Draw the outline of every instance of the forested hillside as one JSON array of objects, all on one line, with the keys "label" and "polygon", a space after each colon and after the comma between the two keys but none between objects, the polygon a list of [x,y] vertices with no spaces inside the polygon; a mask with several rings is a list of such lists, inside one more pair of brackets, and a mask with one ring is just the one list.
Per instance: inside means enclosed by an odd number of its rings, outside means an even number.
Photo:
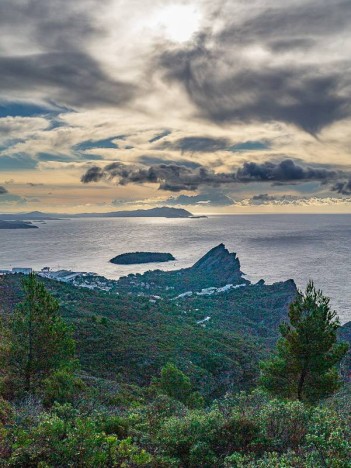
[{"label": "forested hillside", "polygon": [[[168,361],[173,361],[200,385],[205,396],[211,398],[223,395],[228,390],[246,389],[254,385],[258,374],[258,363],[267,353],[277,336],[277,325],[287,315],[288,305],[296,293],[294,285],[282,283],[271,286],[254,286],[249,290],[235,289],[224,294],[213,296],[202,296],[174,301],[166,299],[162,300],[122,293],[118,295],[89,290],[54,281],[44,280],[46,288],[59,300],[61,314],[74,328],[78,355],[84,372],[95,377],[132,384],[147,385]],[[10,314],[22,297],[21,278],[18,274],[5,277],[0,284],[2,299],[2,308],[5,314]],[[210,320],[201,322],[210,315]]]},{"label": "forested hillside", "polygon": [[[347,378],[350,359],[346,356],[347,346],[337,341],[339,326],[326,298],[310,284],[305,294],[298,293],[292,281],[267,286],[262,282],[203,294],[158,296],[123,289],[118,293],[91,290],[33,276],[10,275],[0,278],[1,341],[0,350],[0,458],[1,466],[32,467],[153,467],[157,468],[240,467],[351,467],[350,388],[341,378],[340,369]],[[347,325],[339,333],[347,340],[349,336]]]}]

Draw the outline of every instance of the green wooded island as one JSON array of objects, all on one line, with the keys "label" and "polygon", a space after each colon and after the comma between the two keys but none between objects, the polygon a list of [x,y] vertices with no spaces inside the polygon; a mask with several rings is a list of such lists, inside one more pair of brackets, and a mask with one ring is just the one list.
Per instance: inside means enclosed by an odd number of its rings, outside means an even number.
[{"label": "green wooded island", "polygon": [[171,261],[176,260],[174,256],[170,253],[148,252],[133,252],[131,253],[127,253],[121,254],[111,259],[110,262],[114,264],[125,265],[137,264],[163,262],[167,262]]}]

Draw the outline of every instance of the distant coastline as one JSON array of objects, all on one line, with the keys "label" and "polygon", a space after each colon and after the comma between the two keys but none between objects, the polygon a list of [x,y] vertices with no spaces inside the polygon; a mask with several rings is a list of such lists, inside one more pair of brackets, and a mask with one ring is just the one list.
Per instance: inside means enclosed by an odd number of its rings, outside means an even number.
[{"label": "distant coastline", "polygon": [[0,229],[12,229],[10,230],[17,229],[30,229],[37,228],[39,227],[28,222],[20,221],[22,220],[16,221],[5,221],[0,219]]},{"label": "distant coastline", "polygon": [[25,221],[51,221],[70,218],[74,219],[79,218],[120,218],[143,217],[147,218],[151,217],[170,218],[188,218],[207,217],[205,216],[197,216],[186,210],[181,208],[175,208],[163,206],[149,209],[141,210],[119,211],[100,213],[89,213],[67,214],[53,214],[36,211],[27,213],[4,213],[0,214],[0,221],[6,222],[15,221],[18,223]]}]

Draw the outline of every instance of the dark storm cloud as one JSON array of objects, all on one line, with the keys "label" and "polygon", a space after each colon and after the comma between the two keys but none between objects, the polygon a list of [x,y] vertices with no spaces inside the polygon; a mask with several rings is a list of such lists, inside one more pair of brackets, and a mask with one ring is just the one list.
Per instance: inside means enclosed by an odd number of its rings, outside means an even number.
[{"label": "dark storm cloud", "polygon": [[[209,118],[218,123],[224,123],[228,121],[261,121],[265,122],[274,121],[280,121],[293,124],[312,134],[318,133],[322,128],[334,122],[350,115],[350,101],[339,94],[343,85],[343,78],[333,71],[325,74],[299,66],[295,68],[290,67],[255,70],[250,68],[233,71],[233,76],[225,77],[216,74],[211,70],[216,69],[216,57],[209,58],[200,52],[193,58],[189,51],[182,52],[166,53],[162,59],[162,66],[168,69],[168,79],[172,80],[176,79],[181,81],[186,87],[188,93],[205,117]],[[343,75],[346,71],[346,67],[341,67]],[[241,99],[245,94],[248,99]]]},{"label": "dark storm cloud", "polygon": [[86,172],[81,178],[81,182],[87,184],[85,183],[97,182],[104,178],[104,171],[100,167],[94,166],[90,168],[86,171]]},{"label": "dark storm cloud", "polygon": [[0,25],[3,37],[10,35],[15,31],[27,38],[29,50],[40,48],[41,53],[26,53],[0,56],[0,91],[8,101],[13,95],[13,100],[20,101],[22,96],[27,97],[31,92],[35,93],[39,91],[61,105],[72,107],[112,106],[126,102],[134,95],[135,89],[132,85],[111,78],[86,51],[86,43],[100,32],[93,25],[93,12],[100,4],[95,0],[88,0],[84,3],[65,0],[29,0],[25,2],[18,0],[3,0],[0,5]]},{"label": "dark storm cloud", "polygon": [[[351,114],[350,77],[349,72],[350,60],[341,54],[342,49],[337,50],[334,60],[330,65],[315,59],[319,54],[323,60],[322,49],[324,40],[335,41],[334,35],[346,34],[351,23],[351,2],[345,1],[336,4],[319,0],[313,0],[303,6],[280,2],[277,7],[268,9],[241,23],[234,19],[233,24],[228,21],[221,33],[214,34],[203,32],[192,45],[164,51],[160,58],[159,62],[167,80],[181,82],[202,116],[218,123],[241,121],[279,121],[293,124],[314,135],[324,127]],[[254,57],[245,55],[245,48],[254,46],[275,52],[271,57],[267,56],[264,65],[259,67]],[[288,61],[285,54],[288,50],[294,54],[303,53],[311,47],[311,60],[291,57]]]},{"label": "dark storm cloud", "polygon": [[55,52],[19,57],[0,57],[0,88],[2,92],[26,92],[40,88],[50,93],[52,100],[74,107],[97,106],[109,106],[123,103],[132,97],[133,89],[130,85],[110,79],[89,56],[79,51],[73,52]]},{"label": "dark storm cloud", "polygon": [[289,182],[311,180],[326,181],[335,178],[338,172],[322,168],[308,167],[304,167],[295,163],[293,160],[287,159],[279,162],[274,162],[268,161],[263,163],[249,162],[244,163],[242,167],[238,170],[237,175],[238,179],[242,181],[258,181]]},{"label": "dark storm cloud", "polygon": [[275,40],[291,40],[293,44],[298,40],[316,40],[327,36],[331,38],[334,34],[339,35],[342,30],[347,31],[350,25],[351,13],[351,6],[349,0],[337,0],[333,2],[326,0],[306,0],[302,3],[289,0],[283,3],[277,2],[274,7],[268,6],[263,10],[257,10],[258,14],[250,18],[238,25],[237,23],[229,24],[220,35],[222,40],[229,41],[235,40],[236,43],[256,43],[259,41],[265,42]]},{"label": "dark storm cloud", "polygon": [[235,173],[216,173],[204,167],[192,168],[174,164],[161,164],[148,167],[129,166],[118,162],[107,165],[103,169],[96,166],[88,169],[81,179],[82,183],[97,182],[104,179],[110,181],[115,182],[119,185],[126,185],[130,183],[138,184],[153,183],[159,183],[159,190],[178,192],[183,190],[196,191],[200,185],[217,186],[222,184],[235,182]]},{"label": "dark storm cloud", "polygon": [[212,170],[203,166],[193,168],[175,164],[160,164],[147,167],[132,165],[127,165],[120,162],[111,163],[103,168],[96,166],[89,168],[81,178],[81,182],[85,183],[96,182],[104,180],[120,185],[154,183],[159,183],[159,189],[176,192],[184,190],[194,191],[203,186],[214,187],[235,183],[268,182],[302,183],[308,181],[315,181],[325,184],[333,182],[342,174],[339,172],[322,168],[302,166],[291,160],[287,159],[279,162],[268,161],[263,163],[249,162],[244,163],[236,172],[222,172],[216,173]]},{"label": "dark storm cloud", "polygon": [[159,145],[159,149],[167,149],[178,150],[184,153],[193,153],[200,152],[204,153],[209,152],[213,152],[227,149],[230,144],[229,140],[225,138],[198,137],[185,137],[172,142],[166,141]]},{"label": "dark storm cloud", "polygon": [[7,194],[8,192],[6,188],[2,186],[0,186],[0,195]]},{"label": "dark storm cloud", "polygon": [[334,191],[340,194],[345,195],[351,195],[351,178],[347,179],[349,180],[340,181],[336,182],[332,188],[332,191]]}]

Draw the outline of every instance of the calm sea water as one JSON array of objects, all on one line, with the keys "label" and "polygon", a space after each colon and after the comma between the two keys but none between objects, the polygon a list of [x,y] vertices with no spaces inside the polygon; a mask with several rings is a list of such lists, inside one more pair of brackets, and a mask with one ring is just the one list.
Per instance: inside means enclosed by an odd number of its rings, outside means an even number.
[{"label": "calm sea water", "polygon": [[[92,271],[110,278],[115,278],[133,272],[143,272],[150,268],[175,269],[190,266],[211,248],[222,242],[232,251],[237,252],[244,272],[252,282],[263,278],[269,283],[293,278],[300,288],[304,288],[309,279],[313,279],[318,287],[332,299],[332,303],[343,322],[351,319],[351,215],[241,215],[237,216],[212,216],[206,219],[115,218],[83,219],[53,221],[38,225],[41,229],[25,230],[0,230],[0,269],[16,266],[28,266],[37,269],[48,266],[54,269],[62,268],[77,271]],[[109,263],[109,259],[118,254],[137,250],[171,252],[178,260],[165,264],[119,266]]]}]

